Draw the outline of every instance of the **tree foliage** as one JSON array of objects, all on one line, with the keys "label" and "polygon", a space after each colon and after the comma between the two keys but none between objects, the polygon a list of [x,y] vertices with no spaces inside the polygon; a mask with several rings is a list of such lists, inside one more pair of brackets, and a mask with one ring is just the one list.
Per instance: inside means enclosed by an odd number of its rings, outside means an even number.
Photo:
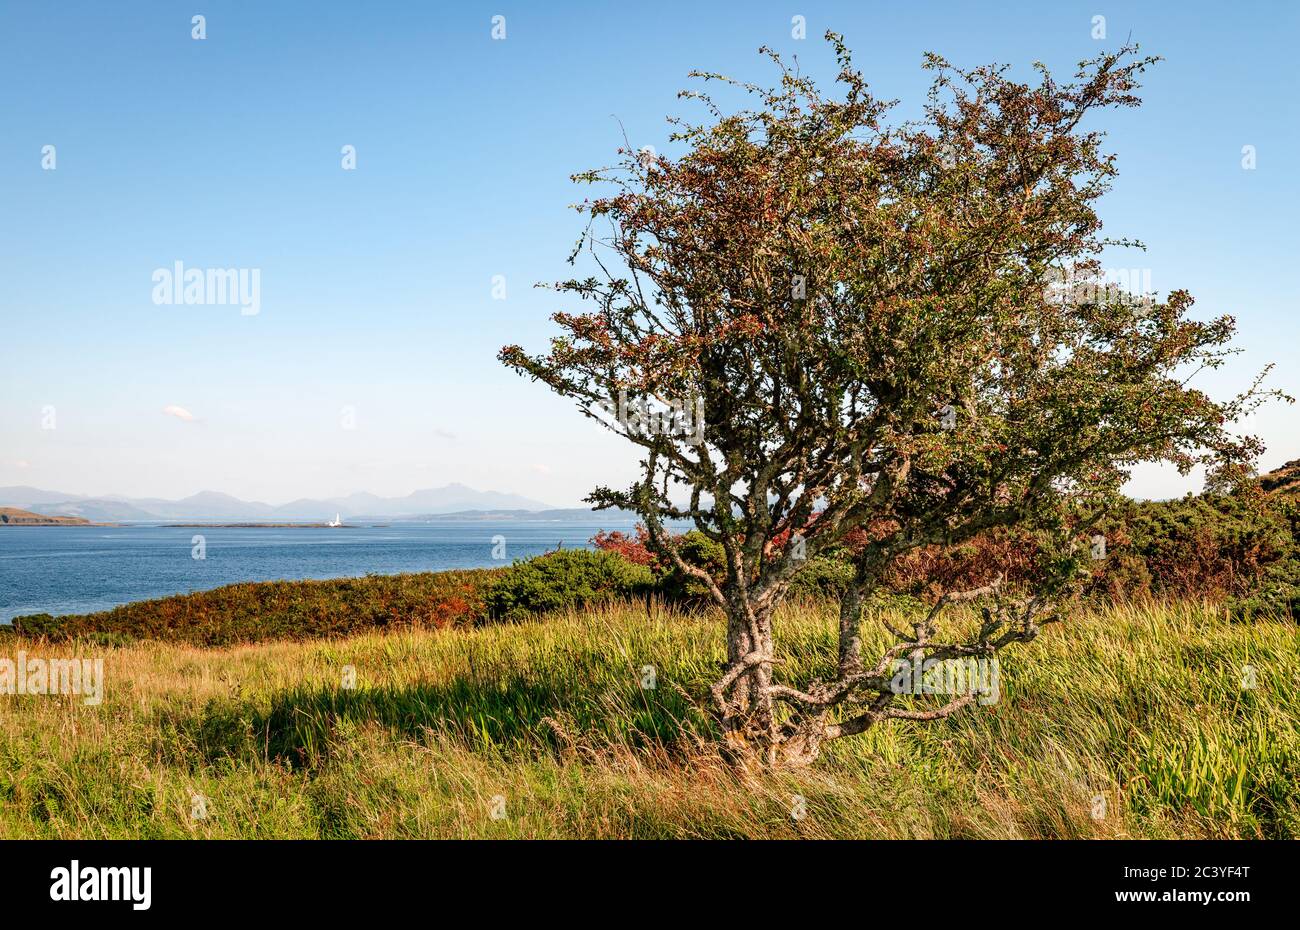
[{"label": "tree foliage", "polygon": [[[729,741],[759,750],[769,761],[812,759],[823,740],[860,731],[880,719],[943,716],[970,701],[919,710],[889,690],[887,668],[898,657],[988,656],[1009,643],[1034,638],[1058,596],[1088,563],[1088,538],[1136,463],[1171,462],[1184,472],[1204,464],[1223,482],[1245,473],[1258,445],[1228,429],[1265,391],[1217,402],[1187,383],[1192,371],[1222,364],[1234,329],[1232,318],[1192,319],[1190,294],[1133,295],[1097,287],[1103,247],[1134,242],[1104,239],[1095,206],[1117,171],[1100,133],[1083,125],[1091,111],[1136,105],[1140,74],[1155,61],[1128,47],[1082,63],[1072,81],[1060,82],[1038,63],[1035,83],[1018,83],[1003,65],[963,70],[932,54],[923,63],[935,76],[921,119],[892,121],[892,103],[874,97],[839,35],[826,34],[840,64],[836,95],[827,95],[768,49],[781,75],[774,89],[700,72],[706,90],[682,92],[710,113],[702,124],[673,119],[677,159],[621,148],[616,165],[574,176],[602,190],[579,206],[589,223],[569,261],[590,261],[595,273],[558,282],[557,289],[589,303],[588,311],[555,314],[561,332],[542,355],[506,346],[500,359],[557,391],[644,450],[641,478],[629,489],[597,488],[591,502],[637,510],[657,551],[703,585],[728,619],[728,666],[712,691]],[[923,546],[956,546],[994,527],[1034,531],[1044,558],[1037,592],[1011,603],[996,588],[944,594],[931,613],[874,665],[861,656],[862,605],[897,561]],[[865,532],[843,600],[834,676],[821,682],[779,683],[774,678],[772,612],[810,560]],[[726,568],[721,580],[680,558],[665,521],[684,519],[722,548]],[[935,619],[943,606],[977,597],[994,601],[982,626],[961,641],[937,642]],[[748,95],[752,107],[725,113],[706,87],[719,81]]]}]

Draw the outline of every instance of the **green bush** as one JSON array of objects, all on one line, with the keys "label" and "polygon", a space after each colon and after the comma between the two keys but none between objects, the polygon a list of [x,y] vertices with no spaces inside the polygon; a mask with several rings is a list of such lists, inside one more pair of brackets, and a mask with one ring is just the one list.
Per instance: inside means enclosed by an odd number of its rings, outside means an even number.
[{"label": "green bush", "polygon": [[[723,546],[697,530],[691,530],[677,539],[678,552],[687,565],[703,569],[716,579],[725,577],[726,560]],[[708,588],[703,582],[683,573],[673,565],[667,565],[662,561],[655,581],[659,592],[666,600],[676,603],[690,603],[700,601],[708,597]]]},{"label": "green bush", "polygon": [[809,600],[840,596],[850,585],[854,576],[853,566],[842,557],[830,556],[818,556],[809,560],[791,579],[789,593],[791,597]]},{"label": "green bush", "polygon": [[33,638],[46,637],[57,637],[61,623],[49,613],[42,613],[31,615],[14,617],[10,628],[14,633]]},{"label": "green bush", "polygon": [[484,599],[489,615],[494,619],[516,620],[538,612],[580,607],[596,603],[649,593],[655,581],[648,567],[633,564],[611,552],[584,550],[561,550],[515,563],[499,573],[486,590]]},{"label": "green bush", "polygon": [[1247,595],[1230,599],[1227,605],[1229,615],[1235,618],[1249,620],[1258,617],[1292,619],[1300,617],[1300,559],[1293,558],[1283,562],[1269,566],[1257,588]]},{"label": "green bush", "polygon": [[1113,584],[1103,584],[1110,594],[1119,596],[1146,593],[1142,588],[1148,585],[1151,593],[1167,596],[1245,596],[1267,581],[1271,567],[1294,559],[1298,551],[1295,501],[1278,497],[1252,498],[1240,495],[1202,495],[1161,502],[1131,502],[1107,532],[1108,543],[1114,555],[1128,558],[1109,560],[1104,571],[1114,573]]}]

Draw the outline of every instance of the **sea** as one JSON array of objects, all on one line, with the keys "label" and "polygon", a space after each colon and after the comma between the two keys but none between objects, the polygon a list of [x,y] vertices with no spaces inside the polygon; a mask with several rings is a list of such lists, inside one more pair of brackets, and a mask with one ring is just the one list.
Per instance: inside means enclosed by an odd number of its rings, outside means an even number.
[{"label": "sea", "polygon": [[591,538],[600,530],[632,531],[635,519],[611,514],[607,519],[558,520],[509,518],[381,525],[363,524],[338,527],[238,527],[141,524],[106,526],[0,526],[0,622],[10,622],[13,617],[41,613],[60,615],[94,612],[135,601],[210,589],[237,582],[334,578],[499,566],[556,549],[589,547]]}]

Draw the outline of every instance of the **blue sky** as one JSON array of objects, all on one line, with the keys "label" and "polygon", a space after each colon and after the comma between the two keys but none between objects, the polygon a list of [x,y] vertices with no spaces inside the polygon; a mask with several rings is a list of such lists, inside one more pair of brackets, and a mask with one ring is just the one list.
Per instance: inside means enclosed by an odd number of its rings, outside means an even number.
[{"label": "blue sky", "polygon": [[[830,80],[834,60],[818,37],[828,26],[844,33],[878,95],[901,98],[900,115],[914,113],[927,85],[920,54],[931,48],[963,66],[1005,60],[1024,73],[1035,58],[1062,72],[1130,35],[1166,61],[1148,74],[1144,106],[1098,120],[1120,158],[1120,179],[1100,209],[1109,233],[1143,239],[1150,250],[1108,256],[1109,267],[1148,269],[1157,292],[1183,286],[1198,297],[1197,313],[1236,315],[1243,354],[1199,383],[1218,395],[1238,391],[1269,360],[1279,365],[1271,383],[1300,396],[1295,210],[1300,198],[1295,42],[1300,8],[1292,3],[807,3],[254,3],[224,2],[42,3],[12,0],[0,8],[0,485],[27,484],[79,493],[177,497],[208,488],[272,502],[365,490],[388,495],[456,481],[572,506],[596,483],[621,483],[633,474],[636,454],[580,417],[568,403],[502,369],[494,355],[505,342],[541,347],[558,298],[530,285],[559,277],[581,222],[566,206],[581,197],[568,175],[609,161],[623,136],[668,152],[666,114],[699,114],[675,95],[695,67],[766,81],[772,73],[758,45],[798,54],[804,71]],[[186,267],[259,269],[261,312],[243,316],[237,306],[155,305],[151,274],[180,260]],[[1269,443],[1266,468],[1300,455],[1296,408],[1274,404],[1248,424]],[[1130,486],[1136,495],[1166,497],[1198,486],[1148,468]],[[806,17],[808,39],[791,38],[793,15]],[[341,168],[343,145],[356,146],[356,170]],[[192,39],[192,15],[205,15],[207,38]],[[506,16],[506,40],[490,37],[495,14]],[[1255,146],[1257,168],[1242,169],[1242,146]],[[55,145],[56,170],[42,169],[43,146]],[[506,300],[493,299],[493,276],[505,276]],[[1095,15],[1106,16],[1106,39],[1092,38]]]}]

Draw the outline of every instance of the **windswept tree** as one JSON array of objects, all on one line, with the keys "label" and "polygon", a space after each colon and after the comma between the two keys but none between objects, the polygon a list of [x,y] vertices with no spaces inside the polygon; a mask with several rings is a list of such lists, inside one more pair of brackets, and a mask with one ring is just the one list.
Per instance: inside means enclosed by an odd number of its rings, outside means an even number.
[{"label": "windswept tree", "polygon": [[[1105,240],[1094,206],[1116,173],[1100,133],[1083,125],[1091,110],[1136,106],[1139,76],[1153,61],[1130,46],[1082,63],[1072,82],[1060,83],[1040,64],[1033,84],[1016,82],[1003,66],[961,70],[932,54],[923,63],[935,76],[921,120],[889,121],[892,104],[873,97],[839,35],[827,33],[841,69],[830,97],[766,48],[780,72],[779,87],[767,88],[706,72],[691,75],[747,94],[751,106],[728,114],[708,92],[682,92],[711,114],[702,125],[673,118],[676,159],[623,147],[614,166],[574,177],[605,188],[577,208],[590,218],[569,262],[591,262],[593,276],[560,281],[556,288],[591,303],[589,312],[554,315],[563,332],[541,356],[510,345],[502,362],[545,383],[645,451],[639,480],[627,489],[596,488],[588,501],[641,514],[655,552],[705,587],[727,621],[727,663],[710,690],[727,740],[773,763],[813,760],[824,741],[861,732],[881,719],[939,719],[970,703],[975,694],[913,698],[891,684],[895,662],[982,658],[1034,637],[1098,549],[1096,528],[1133,465],[1169,461],[1185,472],[1202,463],[1223,478],[1246,470],[1258,446],[1227,428],[1266,394],[1257,388],[1221,404],[1188,385],[1193,371],[1221,364],[1234,329],[1232,318],[1193,321],[1189,294],[1137,295],[1102,287],[1099,261]],[[881,655],[863,656],[863,617],[890,566],[920,547],[955,546],[1000,526],[1036,533],[1043,559],[1033,590],[948,591]],[[773,613],[802,567],[852,536],[854,577],[840,601],[836,653],[816,681],[784,681],[774,652]],[[668,521],[686,520],[725,551],[725,574],[709,573],[683,557]],[[938,616],[950,604],[975,600],[968,632],[940,637]]]}]

